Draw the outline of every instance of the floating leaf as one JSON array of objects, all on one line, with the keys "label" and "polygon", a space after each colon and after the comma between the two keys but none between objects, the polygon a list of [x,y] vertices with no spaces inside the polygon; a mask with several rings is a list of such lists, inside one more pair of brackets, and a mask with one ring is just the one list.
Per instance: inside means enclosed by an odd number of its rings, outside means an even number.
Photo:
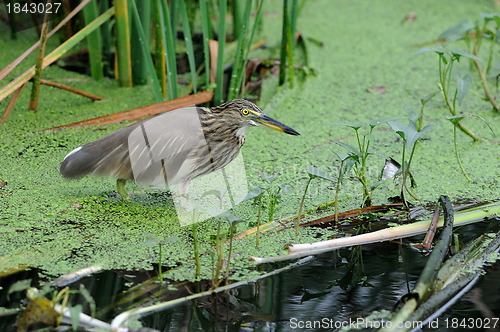
[{"label": "floating leaf", "polygon": [[325,173],[315,167],[309,166],[307,169],[308,174],[311,179],[317,178],[317,177],[330,181],[335,182],[335,179],[334,179]]},{"label": "floating leaf", "polygon": [[273,176],[267,175],[262,175],[262,180],[267,181],[265,182],[271,183],[275,181],[278,178]]},{"label": "floating leaf", "polygon": [[457,80],[457,97],[456,97],[459,103],[460,106],[461,104],[463,99],[467,93],[471,82],[472,78],[470,73],[465,74],[462,79],[458,73],[456,74]]}]

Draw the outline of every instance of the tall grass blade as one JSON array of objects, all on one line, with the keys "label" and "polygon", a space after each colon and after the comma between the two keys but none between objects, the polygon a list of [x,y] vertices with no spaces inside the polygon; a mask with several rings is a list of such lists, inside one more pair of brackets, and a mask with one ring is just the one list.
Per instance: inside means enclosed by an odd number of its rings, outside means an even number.
[{"label": "tall grass blade", "polygon": [[117,77],[119,85],[131,87],[132,85],[131,53],[130,36],[129,21],[127,1],[125,0],[114,0],[116,10],[116,14],[115,18],[116,22],[117,40],[117,52],[118,73]]},{"label": "tall grass blade", "polygon": [[283,0],[283,15],[282,32],[282,36],[280,54],[280,66],[279,81],[279,85],[284,84],[286,77],[286,68],[287,52],[288,40],[287,36],[289,19],[288,18],[288,0]]},{"label": "tall grass blade", "polygon": [[252,0],[247,0],[241,29],[238,41],[237,50],[235,55],[235,59],[233,65],[228,96],[228,100],[232,100],[238,97],[239,88],[241,83],[240,76],[244,75],[243,74],[243,66],[245,51],[247,49],[248,37],[247,28],[249,24]]},{"label": "tall grass blade", "polygon": [[[132,21],[131,40],[132,77],[133,83],[135,85],[145,85],[148,81],[148,66],[146,58],[150,58],[150,41],[151,19],[151,0],[139,0],[141,1],[130,0],[129,3],[131,7],[135,7],[138,14]],[[144,32],[142,37],[139,32],[140,29]]]},{"label": "tall grass blade", "polygon": [[184,37],[186,45],[187,51],[188,60],[191,74],[193,90],[194,93],[197,93],[197,76],[193,44],[191,32],[185,1],[183,0],[179,0],[178,5],[179,12],[181,17],[181,21],[183,29]]},{"label": "tall grass blade", "polygon": [[[259,0],[257,8],[257,10],[254,23],[250,37],[250,38],[247,43],[247,47],[242,67],[241,68],[241,73],[239,74],[239,78],[238,87],[242,87],[245,70],[246,67],[248,62],[249,55],[254,37],[255,33],[257,29],[260,25],[262,14],[262,7],[264,0]],[[244,89],[242,89],[241,92],[242,96],[244,93]]]},{"label": "tall grass blade", "polygon": [[157,75],[162,91],[163,98],[165,99],[167,95],[167,85],[166,66],[166,62],[165,47],[164,42],[166,39],[165,35],[166,33],[164,27],[159,1],[153,0],[154,29],[154,33],[155,39],[154,43],[155,53],[155,67]]},{"label": "tall grass blade", "polygon": [[216,104],[220,104],[222,102],[222,98],[224,78],[224,67],[223,69],[224,61],[224,55],[225,37],[226,33],[225,28],[225,19],[227,11],[227,0],[219,0],[218,37],[218,59],[217,63],[216,86],[214,100]]},{"label": "tall grass blade", "polygon": [[[102,42],[100,33],[96,30],[87,36],[87,41],[89,53],[89,57],[91,72],[91,77],[97,80],[104,78],[103,77],[102,46]],[[98,13],[97,4],[96,0],[92,0],[89,5],[84,7],[83,11],[85,23],[87,25],[98,17]]]},{"label": "tall grass blade", "polygon": [[177,98],[177,81],[176,56],[175,50],[174,43],[175,45],[172,29],[169,11],[168,6],[165,0],[156,0],[159,2],[160,12],[161,21],[158,23],[163,24],[165,32],[163,41],[164,51],[166,59],[166,70],[168,81],[170,95],[170,99],[174,99]]},{"label": "tall grass blade", "polygon": [[138,46],[142,53],[142,57],[144,61],[144,65],[147,72],[145,73],[147,78],[148,73],[151,80],[156,100],[159,101],[163,100],[163,95],[162,90],[157,77],[152,59],[149,50],[148,40],[145,33],[143,29],[143,24],[142,24],[135,0],[130,1],[133,17],[133,21],[135,24],[139,38],[138,39],[139,43]]},{"label": "tall grass blade", "polygon": [[200,12],[202,28],[203,42],[204,61],[205,71],[205,89],[208,89],[210,82],[210,59],[209,42],[210,36],[209,25],[210,17],[208,11],[207,4],[207,0],[200,0]]},{"label": "tall grass blade", "polygon": [[244,21],[245,23],[242,13],[242,1],[240,0],[232,0],[232,4],[233,24],[233,36],[234,40],[239,39],[244,30],[243,27]]},{"label": "tall grass blade", "polygon": [[[102,24],[101,31],[102,48],[103,68],[104,73],[108,76],[113,73],[114,65],[114,55],[112,51],[112,40],[111,25],[109,21],[107,21]],[[108,1],[100,1],[100,12],[104,12],[109,9],[109,5]],[[87,0],[85,1],[91,1]]]}]

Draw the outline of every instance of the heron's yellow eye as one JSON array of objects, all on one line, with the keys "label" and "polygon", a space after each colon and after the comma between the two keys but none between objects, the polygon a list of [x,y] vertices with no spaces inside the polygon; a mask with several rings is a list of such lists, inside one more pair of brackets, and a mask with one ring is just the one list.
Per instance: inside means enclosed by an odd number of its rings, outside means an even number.
[{"label": "heron's yellow eye", "polygon": [[242,114],[246,116],[247,115],[251,112],[250,111],[249,109],[243,109],[242,112]]}]

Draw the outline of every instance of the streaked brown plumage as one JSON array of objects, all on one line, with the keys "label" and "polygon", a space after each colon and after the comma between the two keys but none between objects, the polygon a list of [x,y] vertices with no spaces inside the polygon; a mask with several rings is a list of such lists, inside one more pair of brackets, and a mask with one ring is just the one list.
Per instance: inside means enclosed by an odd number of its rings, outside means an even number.
[{"label": "streaked brown plumage", "polygon": [[[86,144],[70,152],[64,159],[60,168],[61,176],[70,179],[78,179],[90,174],[112,176],[119,180],[118,192],[125,198],[127,197],[122,187],[125,180],[133,180],[148,184],[163,176],[168,180],[168,185],[177,184],[185,186],[194,178],[223,168],[235,159],[245,141],[245,128],[260,124],[293,135],[300,135],[294,130],[265,115],[254,103],[241,99],[237,99],[212,108],[201,107],[180,109],[158,115],[152,118],[135,123],[95,141]],[[138,170],[134,162],[145,159],[150,160]]]}]

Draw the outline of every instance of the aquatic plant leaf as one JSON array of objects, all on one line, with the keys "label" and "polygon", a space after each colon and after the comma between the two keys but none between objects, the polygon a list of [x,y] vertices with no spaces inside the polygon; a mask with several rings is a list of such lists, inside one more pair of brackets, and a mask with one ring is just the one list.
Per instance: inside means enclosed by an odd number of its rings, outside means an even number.
[{"label": "aquatic plant leaf", "polygon": [[458,73],[456,73],[457,83],[457,99],[460,106],[461,104],[463,99],[467,93],[471,82],[472,78],[470,73],[465,74],[462,79]]},{"label": "aquatic plant leaf", "polygon": [[161,243],[161,241],[157,235],[150,233],[148,233],[144,235],[145,240],[144,244],[147,246],[153,246],[157,245]]},{"label": "aquatic plant leaf", "polygon": [[404,139],[406,147],[407,150],[410,150],[417,140],[428,130],[433,126],[429,125],[425,126],[420,132],[417,130],[415,122],[409,119],[409,124],[407,125],[397,122],[389,122],[389,124],[394,131]]},{"label": "aquatic plant leaf", "polygon": [[340,122],[333,122],[326,125],[337,125],[346,126],[351,128],[357,131],[359,129],[363,126],[363,123],[358,123]]},{"label": "aquatic plant leaf", "polygon": [[446,116],[446,120],[447,119],[454,125],[458,125],[458,124],[465,116],[460,115],[456,115],[454,116]]},{"label": "aquatic plant leaf", "polygon": [[271,183],[275,181],[278,178],[273,176],[267,175],[262,175],[262,180],[267,181],[265,182]]},{"label": "aquatic plant leaf", "polygon": [[359,157],[361,154],[361,153],[358,149],[353,146],[350,145],[346,143],[335,140],[333,142],[343,147],[350,152],[355,155]]},{"label": "aquatic plant leaf", "polygon": [[440,45],[438,45],[436,46],[431,48],[426,46],[427,47],[423,47],[416,51],[415,51],[413,55],[418,55],[423,53],[434,52],[441,55],[444,53],[445,53],[445,49]]},{"label": "aquatic plant leaf", "polygon": [[449,42],[464,38],[468,32],[476,27],[476,24],[466,20],[463,20],[454,26],[449,28],[443,32],[438,36],[438,39],[444,39]]},{"label": "aquatic plant leaf", "polygon": [[317,178],[321,178],[330,181],[335,182],[335,179],[334,179],[325,173],[315,167],[309,166],[307,169],[308,174],[311,179]]},{"label": "aquatic plant leaf", "polygon": [[451,54],[459,61],[461,56],[468,58],[482,62],[483,62],[483,60],[476,56],[472,54],[465,51],[459,50],[452,48],[451,50]]},{"label": "aquatic plant leaf", "polygon": [[15,293],[13,292],[18,292],[26,290],[31,287],[31,279],[26,279],[24,280],[20,280],[11,285],[7,293],[7,300],[10,300],[10,294]]},{"label": "aquatic plant leaf", "polygon": [[436,91],[434,92],[429,94],[422,98],[421,101],[422,104],[426,104],[429,101],[436,95],[439,93],[440,93],[440,91]]},{"label": "aquatic plant leaf", "polygon": [[82,313],[83,307],[81,304],[78,304],[74,306],[69,308],[70,315],[71,317],[71,324],[74,331],[77,331],[78,326],[80,322],[80,313]]},{"label": "aquatic plant leaf", "polygon": [[368,122],[368,124],[372,129],[377,126],[381,124],[387,123],[390,121],[406,119],[403,117],[387,117],[385,118],[378,119]]},{"label": "aquatic plant leaf", "polygon": [[254,199],[262,195],[263,193],[262,189],[259,187],[257,187],[252,190],[253,191],[248,192],[246,196],[241,200],[241,202],[252,199]]},{"label": "aquatic plant leaf", "polygon": [[26,308],[19,316],[17,324],[17,331],[28,331],[30,325],[38,323],[46,324],[52,326],[56,326],[59,315],[52,306],[52,302],[45,298],[36,299],[36,298],[27,304]]}]

